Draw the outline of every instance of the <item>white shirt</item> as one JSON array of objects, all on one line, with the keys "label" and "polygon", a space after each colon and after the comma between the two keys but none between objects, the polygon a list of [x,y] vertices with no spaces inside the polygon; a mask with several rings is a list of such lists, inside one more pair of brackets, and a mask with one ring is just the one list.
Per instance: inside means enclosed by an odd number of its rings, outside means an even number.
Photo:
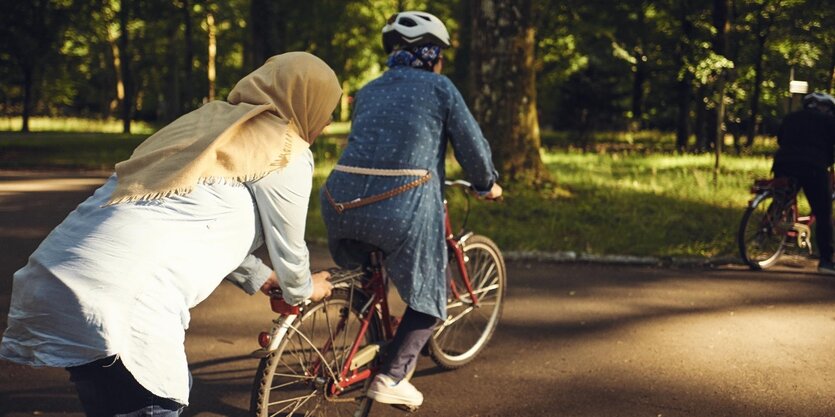
[{"label": "white shirt", "polygon": [[114,175],[52,231],[31,256],[27,265],[15,273],[7,328],[0,344],[0,357],[26,365],[62,367],[76,366],[117,354],[137,381],[152,393],[188,405],[189,379],[183,339],[190,320],[189,309],[205,300],[225,277],[252,295],[269,277],[271,270],[251,254],[264,240],[287,301],[295,305],[312,295],[308,250],[303,235],[312,183],[313,159],[309,150],[296,157],[285,169],[248,184],[205,181],[188,194],[150,201],[104,206],[117,183]]}]

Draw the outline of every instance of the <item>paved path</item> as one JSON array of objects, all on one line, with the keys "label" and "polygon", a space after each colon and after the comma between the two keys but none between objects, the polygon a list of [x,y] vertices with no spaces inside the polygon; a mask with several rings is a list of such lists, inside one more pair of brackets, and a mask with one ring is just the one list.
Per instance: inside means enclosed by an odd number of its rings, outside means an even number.
[{"label": "paved path", "polygon": [[[440,372],[429,359],[422,357],[414,383],[425,393],[428,402],[414,416],[603,416],[691,417],[835,416],[835,286],[813,274],[807,266],[757,273],[735,268],[708,270],[514,262],[509,265],[510,289],[502,322],[490,347],[471,366],[452,372]],[[195,382],[187,415],[214,416],[244,416],[255,363],[247,354],[256,348],[255,335],[269,325],[271,314],[264,296],[247,296],[230,285],[224,285],[194,311],[186,343]],[[101,181],[101,174],[24,174],[0,172],[0,331],[4,329],[10,294],[11,273],[22,265],[41,238]],[[0,416],[81,416],[80,407],[63,370],[34,370],[0,361]],[[374,406],[373,416],[406,416],[401,412],[386,406]],[[313,247],[315,266],[326,266],[330,262],[322,248]]]}]

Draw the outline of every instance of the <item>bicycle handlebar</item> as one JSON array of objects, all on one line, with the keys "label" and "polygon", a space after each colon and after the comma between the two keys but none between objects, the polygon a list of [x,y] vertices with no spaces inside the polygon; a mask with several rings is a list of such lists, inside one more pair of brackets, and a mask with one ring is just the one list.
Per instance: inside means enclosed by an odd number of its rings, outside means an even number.
[{"label": "bicycle handlebar", "polygon": [[[470,182],[463,180],[454,180],[453,181],[445,180],[445,186],[450,187],[457,187],[462,188],[472,193],[478,197],[481,198],[480,194],[473,186]],[[497,198],[487,198],[487,200],[494,201],[502,201],[503,197],[501,196]]]},{"label": "bicycle handlebar", "polygon": [[445,181],[445,185],[447,186],[454,187],[456,186],[469,189],[473,189],[473,188],[472,184],[464,180],[457,180],[451,181],[447,180]]}]

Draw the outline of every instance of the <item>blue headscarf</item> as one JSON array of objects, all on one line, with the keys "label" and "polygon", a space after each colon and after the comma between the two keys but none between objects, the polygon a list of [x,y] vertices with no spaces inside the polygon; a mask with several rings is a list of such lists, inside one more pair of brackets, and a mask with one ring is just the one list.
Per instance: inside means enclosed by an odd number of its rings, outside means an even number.
[{"label": "blue headscarf", "polygon": [[406,66],[432,71],[436,63],[440,60],[441,54],[441,47],[434,45],[417,46],[405,47],[392,52],[389,56],[387,62],[387,67]]}]

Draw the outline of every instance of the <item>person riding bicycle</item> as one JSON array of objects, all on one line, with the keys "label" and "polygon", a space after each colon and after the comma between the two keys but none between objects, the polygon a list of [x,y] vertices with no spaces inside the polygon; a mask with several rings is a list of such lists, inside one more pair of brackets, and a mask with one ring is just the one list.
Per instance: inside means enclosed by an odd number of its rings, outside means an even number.
[{"label": "person riding bicycle", "polygon": [[832,203],[830,177],[828,170],[833,163],[833,148],[835,144],[835,98],[828,94],[817,92],[806,95],[803,99],[803,108],[787,115],[780,125],[777,136],[778,146],[774,159],[772,170],[776,176],[793,178],[803,190],[816,218],[816,240],[820,257],[818,269],[822,273],[835,275],[835,267],[833,263]]},{"label": "person riding bicycle", "polygon": [[[329,296],[331,288],[326,273],[311,275],[304,231],[313,173],[312,154],[308,147],[326,126],[342,92],[335,72],[320,59],[303,51],[276,55],[236,84],[225,101],[213,101],[177,119],[144,141],[127,161],[119,162],[113,175],[45,238],[24,267],[14,274],[8,325],[0,345],[0,358],[32,366],[66,367],[87,416],[138,415],[177,416],[188,403],[191,380],[184,347],[185,330],[190,320],[189,309],[206,299],[225,278],[250,294],[281,286],[285,300],[292,305]],[[266,267],[252,252],[266,243],[273,268]]]},{"label": "person riding bicycle", "polygon": [[368,388],[368,397],[382,403],[420,406],[424,397],[405,377],[415,367],[418,354],[431,335],[437,320],[446,318],[447,284],[447,251],[444,239],[444,220],[443,190],[447,142],[451,143],[455,156],[477,192],[487,199],[499,198],[502,193],[491,157],[490,147],[456,87],[447,77],[440,75],[443,64],[442,51],[450,46],[448,30],[435,15],[417,11],[404,11],[390,17],[381,33],[389,70],[357,91],[351,129],[346,148],[321,190],[322,214],[327,228],[330,251],[336,263],[343,267],[355,267],[368,262],[369,245],[384,252],[384,267],[408,307],[384,356],[381,370]]}]

